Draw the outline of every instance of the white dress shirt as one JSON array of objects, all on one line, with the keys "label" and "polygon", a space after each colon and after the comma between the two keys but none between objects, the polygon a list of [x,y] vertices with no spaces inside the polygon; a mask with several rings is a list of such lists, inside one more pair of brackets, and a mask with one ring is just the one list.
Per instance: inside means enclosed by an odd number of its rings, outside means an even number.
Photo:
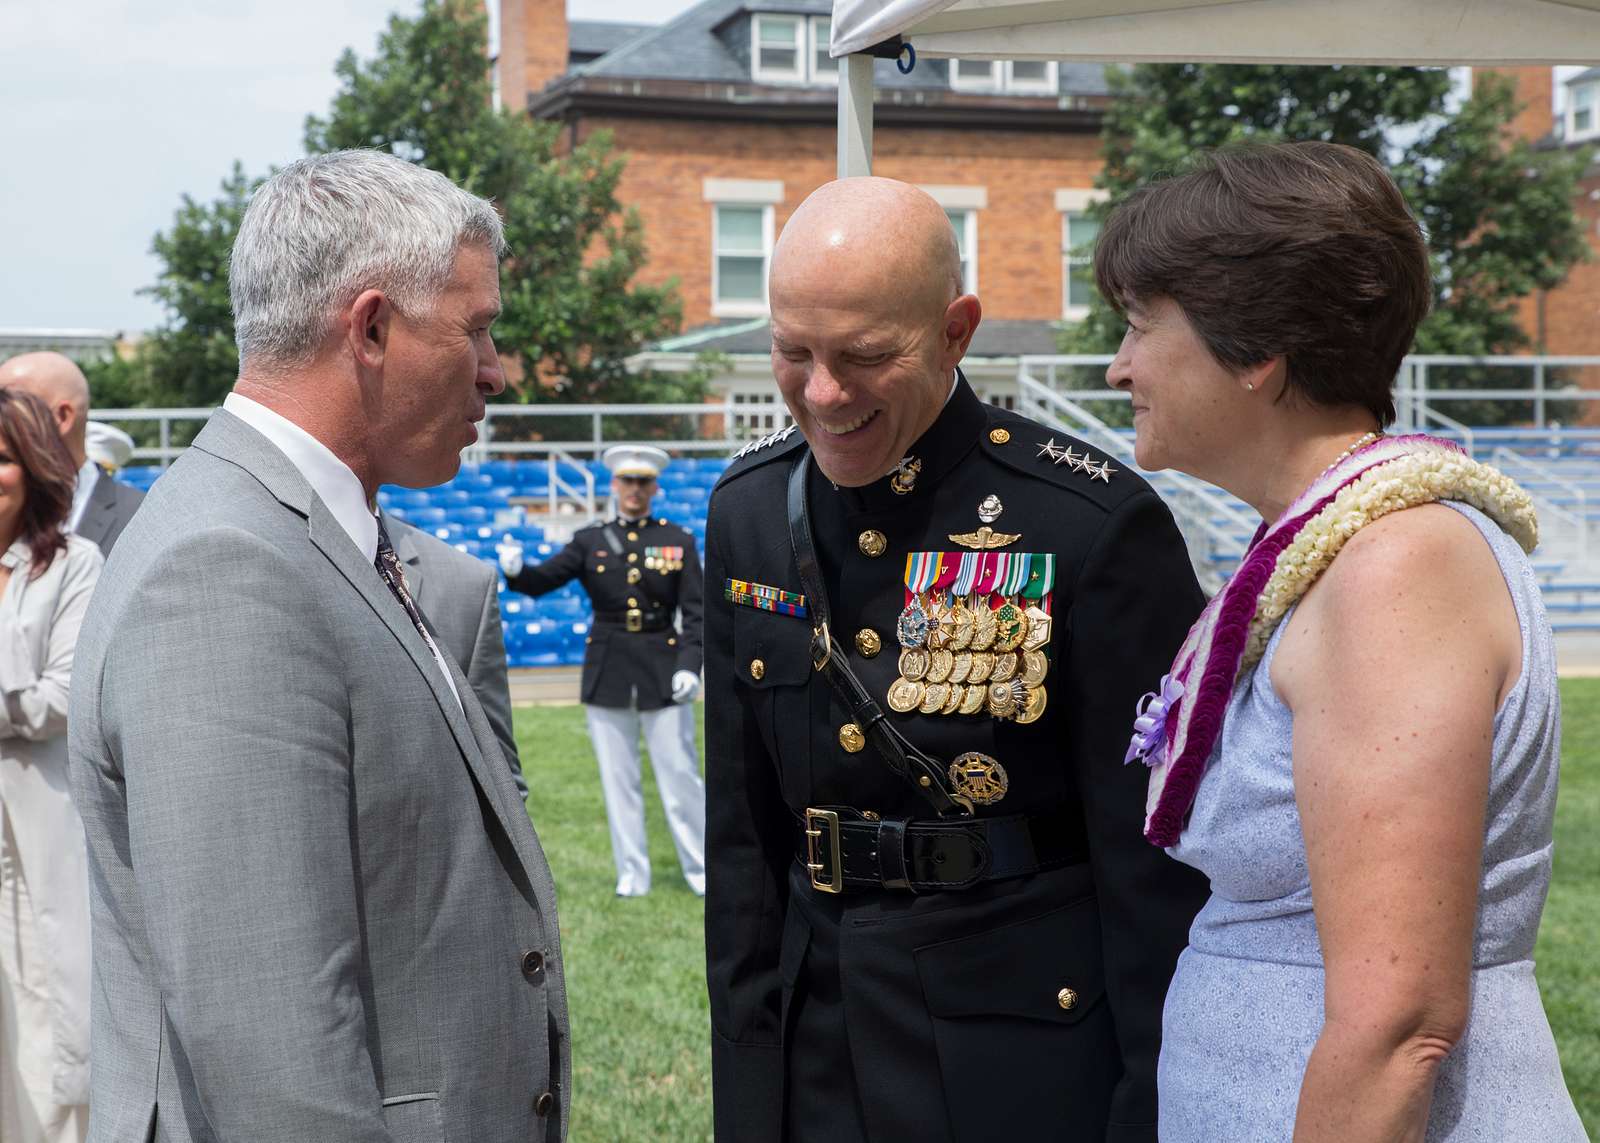
[{"label": "white dress shirt", "polygon": [[100,470],[92,459],[87,459],[78,471],[76,483],[66,530],[70,532],[76,532],[78,526],[96,482],[101,476]]},{"label": "white dress shirt", "polygon": [[[357,547],[375,575],[382,578],[375,564],[379,536],[377,519],[370,507],[362,485],[352,470],[321,442],[302,428],[274,411],[238,393],[228,393],[222,407],[264,436],[294,465]],[[459,705],[461,701],[455,682],[437,645],[429,634],[423,635],[439,669]]]}]

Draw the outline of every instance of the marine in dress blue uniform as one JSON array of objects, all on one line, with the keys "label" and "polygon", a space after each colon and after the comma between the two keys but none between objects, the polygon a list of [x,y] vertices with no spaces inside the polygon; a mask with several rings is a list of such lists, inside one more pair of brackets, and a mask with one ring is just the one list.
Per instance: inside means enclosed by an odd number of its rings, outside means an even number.
[{"label": "marine in dress blue uniform", "polygon": [[616,892],[622,896],[643,896],[652,886],[646,839],[638,741],[643,732],[684,879],[697,896],[704,893],[704,792],[695,737],[694,700],[699,693],[702,656],[702,573],[694,537],[683,528],[648,513],[657,475],[669,460],[664,451],[646,446],[617,446],[604,453],[622,513],[579,530],[563,550],[537,566],[523,567],[519,549],[502,544],[499,558],[511,589],[532,596],[546,594],[577,578],[590,597],[594,615],[582,669],[581,697],[601,774],[617,874]]},{"label": "marine in dress blue uniform", "polygon": [[[783,243],[773,266],[774,364],[790,411],[809,418],[827,456],[794,427],[753,444],[736,458],[713,494],[707,537],[708,959],[717,1140],[756,1143],[1156,1141],[1155,1074],[1164,992],[1206,885],[1142,839],[1145,771],[1123,763],[1127,723],[1148,680],[1159,677],[1204,602],[1184,545],[1166,506],[1143,480],[1076,439],[980,401],[955,367],[978,320],[975,297],[936,297],[930,351],[918,336],[888,309],[872,310],[884,290],[876,278],[852,291],[853,267],[831,253],[855,249],[847,203],[831,197],[825,209],[788,225],[828,227],[812,293],[778,289]],[[886,474],[854,485],[834,482],[820,467],[847,468],[913,401],[931,402],[931,421]],[[867,179],[891,210],[917,192]],[[943,225],[938,206],[911,198],[909,209]],[[889,210],[874,208],[862,233],[878,236]],[[846,668],[863,693],[847,699],[838,668]]]}]

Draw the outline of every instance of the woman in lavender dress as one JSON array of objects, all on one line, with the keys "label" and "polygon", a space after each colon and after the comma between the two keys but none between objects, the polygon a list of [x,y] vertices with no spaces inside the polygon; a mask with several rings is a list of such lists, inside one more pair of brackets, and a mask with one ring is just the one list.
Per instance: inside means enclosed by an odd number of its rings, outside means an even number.
[{"label": "woman in lavender dress", "polygon": [[1211,877],[1212,897],[1196,919],[1166,1000],[1159,1079],[1162,1143],[1376,1143],[1380,1141],[1581,1143],[1585,1135],[1568,1095],[1534,978],[1532,952],[1550,876],[1560,721],[1552,639],[1526,555],[1536,527],[1524,494],[1501,476],[1430,437],[1382,438],[1395,413],[1390,384],[1432,296],[1426,246],[1393,181],[1366,153],[1324,143],[1242,148],[1204,156],[1188,174],[1141,190],[1110,215],[1096,248],[1099,287],[1128,317],[1128,331],[1107,380],[1132,396],[1140,465],[1185,470],[1247,500],[1266,522],[1251,555],[1201,622],[1142,722],[1132,751],[1153,766],[1148,837]]}]

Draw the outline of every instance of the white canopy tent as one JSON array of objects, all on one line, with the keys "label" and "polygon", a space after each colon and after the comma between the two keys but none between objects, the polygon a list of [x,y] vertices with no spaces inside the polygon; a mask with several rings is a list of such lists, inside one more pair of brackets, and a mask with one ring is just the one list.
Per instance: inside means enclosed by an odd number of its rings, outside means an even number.
[{"label": "white canopy tent", "polygon": [[840,58],[838,172],[840,177],[871,173],[873,59],[862,52],[897,36],[913,44],[919,56],[1119,62],[1466,65],[1591,64],[1600,56],[1600,0],[936,0],[834,0],[830,52]]}]

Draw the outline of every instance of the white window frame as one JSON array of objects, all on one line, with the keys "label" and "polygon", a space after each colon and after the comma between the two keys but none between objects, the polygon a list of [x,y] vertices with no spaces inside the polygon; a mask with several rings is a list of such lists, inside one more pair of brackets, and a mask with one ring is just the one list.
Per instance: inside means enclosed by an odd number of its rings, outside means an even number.
[{"label": "white window frame", "polygon": [[989,77],[985,79],[962,78],[960,74],[960,63],[972,64],[986,62],[979,60],[951,58],[949,69],[950,86],[954,90],[961,91],[995,93],[1001,91],[1001,61],[995,60],[987,61],[989,68]]},{"label": "white window frame", "polygon": [[810,49],[806,57],[806,70],[809,81],[816,83],[838,85],[838,61],[834,60],[833,71],[821,71],[816,67],[818,52],[826,53],[829,46],[827,42],[819,42],[819,28],[822,23],[829,23],[831,32],[831,16],[811,16],[807,22],[807,39]]},{"label": "white window frame", "polygon": [[[797,15],[758,13],[751,17],[751,66],[753,79],[760,82],[804,83],[809,69],[809,47],[811,39],[808,29],[809,22],[805,17]],[[795,68],[790,71],[763,68],[761,61],[761,30],[763,23],[786,23],[794,29],[796,62]]]},{"label": "white window frame", "polygon": [[1018,94],[1033,94],[1053,96],[1059,92],[1059,76],[1058,63],[1054,61],[1043,61],[1047,67],[1044,81],[1016,80],[1014,76],[1015,61],[1006,60],[1004,64],[1004,89],[1007,93]]},{"label": "white window frame", "polygon": [[[744,200],[712,202],[711,265],[711,312],[714,317],[741,317],[764,316],[768,313],[767,279],[774,242],[774,207],[770,204]],[[722,300],[720,293],[720,284],[719,213],[724,207],[739,209],[759,209],[762,213],[762,296],[760,300]],[[750,256],[744,251],[735,256]]]},{"label": "white window frame", "polygon": [[[1567,141],[1578,141],[1600,138],[1600,78],[1569,87],[1564,114],[1565,137]],[[1590,112],[1590,126],[1582,130],[1576,126],[1576,114],[1581,94],[1587,99]]]},{"label": "white window frame", "polygon": [[978,278],[978,208],[973,205],[954,205],[946,207],[947,215],[949,211],[958,211],[963,213],[963,228],[962,241],[966,250],[963,292],[969,294],[976,294]]},{"label": "white window frame", "polygon": [[1091,188],[1065,188],[1056,190],[1055,199],[1056,210],[1061,214],[1061,263],[1062,309],[1063,319],[1070,321],[1082,321],[1090,311],[1087,305],[1072,306],[1070,289],[1071,267],[1069,262],[1070,250],[1068,246],[1071,216],[1085,214],[1096,203],[1104,200],[1107,196],[1105,191]]}]

